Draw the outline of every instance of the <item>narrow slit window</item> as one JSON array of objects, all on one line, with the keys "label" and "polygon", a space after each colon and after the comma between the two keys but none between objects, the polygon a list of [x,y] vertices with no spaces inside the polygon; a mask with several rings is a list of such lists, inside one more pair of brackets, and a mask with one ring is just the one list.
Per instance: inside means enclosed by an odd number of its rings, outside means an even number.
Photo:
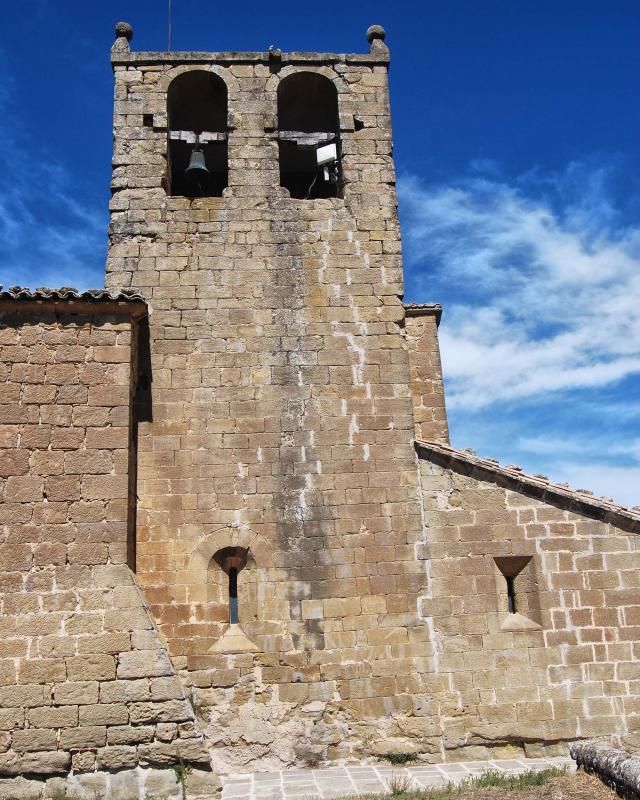
[{"label": "narrow slit window", "polygon": [[238,609],[238,569],[232,566],[229,570],[229,620],[230,624],[238,624],[239,620]]},{"label": "narrow slit window", "polygon": [[227,112],[227,88],[223,80],[214,73],[197,70],[183,73],[175,78],[169,86],[167,97],[168,125],[168,193],[173,196],[198,197],[219,197],[228,183]]},{"label": "narrow slit window", "polygon": [[[497,609],[501,612],[518,618],[520,624],[523,619],[527,618],[536,624],[540,624],[540,599],[534,559],[530,556],[511,555],[494,557],[494,561],[497,568],[496,580],[497,598]],[[510,624],[505,619],[505,624]]]},{"label": "narrow slit window", "polygon": [[516,599],[514,583],[514,575],[507,575],[505,576],[507,587],[508,611],[513,614],[517,613],[516,603]]},{"label": "narrow slit window", "polygon": [[280,184],[288,190],[292,198],[309,199],[339,197],[343,193],[340,168],[340,152],[338,97],[336,88],[332,81],[319,73],[301,71],[293,73],[282,80],[278,88],[278,125]]},{"label": "narrow slit window", "polygon": [[234,625],[240,624],[242,613],[239,601],[239,591],[238,593],[240,574],[248,562],[249,550],[241,547],[226,547],[216,552],[213,557],[218,566],[226,576],[226,581],[228,592],[228,616],[229,624]]}]

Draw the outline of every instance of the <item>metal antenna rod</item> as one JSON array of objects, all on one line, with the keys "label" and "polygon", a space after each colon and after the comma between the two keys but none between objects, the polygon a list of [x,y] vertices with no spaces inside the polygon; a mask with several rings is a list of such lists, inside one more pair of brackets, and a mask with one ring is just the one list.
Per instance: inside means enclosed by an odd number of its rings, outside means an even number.
[{"label": "metal antenna rod", "polygon": [[168,51],[171,51],[171,44],[172,22],[172,0],[168,0]]}]

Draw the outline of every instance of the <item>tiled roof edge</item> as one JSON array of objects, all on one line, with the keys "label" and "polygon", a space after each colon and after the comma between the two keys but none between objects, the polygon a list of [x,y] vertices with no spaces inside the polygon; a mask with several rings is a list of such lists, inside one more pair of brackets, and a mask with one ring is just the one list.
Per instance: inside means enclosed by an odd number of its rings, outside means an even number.
[{"label": "tiled roof edge", "polygon": [[424,454],[441,465],[462,467],[465,473],[483,479],[489,475],[506,487],[546,501],[564,502],[569,510],[588,515],[635,532],[640,532],[640,508],[620,505],[607,498],[598,497],[584,489],[573,489],[567,486],[551,482],[546,476],[526,473],[519,467],[512,465],[502,466],[497,461],[479,457],[472,451],[455,449],[445,444],[422,440],[415,440],[418,455]]},{"label": "tiled roof edge", "polygon": [[29,301],[74,301],[94,303],[107,302],[127,303],[132,302],[146,304],[146,300],[142,294],[134,289],[126,288],[113,290],[105,289],[92,289],[80,291],[74,287],[63,287],[57,288],[39,287],[32,291],[28,287],[15,286],[5,289],[0,283],[0,300]]}]

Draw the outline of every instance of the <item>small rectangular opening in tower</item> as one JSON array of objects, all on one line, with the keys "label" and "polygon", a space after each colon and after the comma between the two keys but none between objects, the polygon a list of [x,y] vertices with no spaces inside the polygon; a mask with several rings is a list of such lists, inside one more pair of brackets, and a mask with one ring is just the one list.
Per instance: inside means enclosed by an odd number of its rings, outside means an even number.
[{"label": "small rectangular opening in tower", "polygon": [[516,605],[516,599],[514,583],[514,577],[511,575],[505,575],[507,589],[508,609],[509,613],[515,614],[517,610]]},{"label": "small rectangular opening in tower", "polygon": [[237,568],[233,567],[229,569],[229,620],[230,624],[238,624],[239,620],[238,607],[238,588],[237,583],[238,573]]}]

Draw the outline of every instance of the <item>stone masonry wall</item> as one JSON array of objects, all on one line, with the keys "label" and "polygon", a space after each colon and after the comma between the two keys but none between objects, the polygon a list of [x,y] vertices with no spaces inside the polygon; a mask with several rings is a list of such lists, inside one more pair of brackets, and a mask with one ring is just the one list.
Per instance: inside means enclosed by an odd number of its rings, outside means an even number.
[{"label": "stone masonry wall", "polygon": [[[431,583],[429,595],[422,600],[422,614],[431,621],[435,646],[435,712],[441,728],[445,758],[484,757],[512,742],[531,756],[571,739],[636,734],[640,728],[640,550],[636,522],[628,521],[626,530],[581,512],[569,500],[543,501],[511,489],[483,470],[474,470],[462,460],[452,464],[433,462],[426,447],[421,453],[421,474],[427,531],[424,557],[430,559]],[[495,562],[515,564],[519,557],[530,557],[522,587],[515,581],[516,614],[508,611],[506,580]]]},{"label": "stone masonry wall", "polygon": [[[456,474],[423,464],[423,495],[419,494],[414,432],[446,443],[447,433],[436,331],[438,307],[404,307],[387,83],[388,51],[378,30],[369,54],[273,53],[132,53],[123,34],[111,51],[115,74],[114,163],[107,284],[140,289],[149,300],[149,358],[141,370],[150,390],[139,424],[136,571],[149,607],[192,697],[217,769],[262,768],[388,752],[420,752],[427,760],[520,752],[634,723],[633,679],[622,677],[634,654],[623,609],[614,622],[597,606],[614,570],[616,542],[633,554],[635,541],[577,514],[476,481],[459,487]],[[331,80],[338,95],[343,198],[296,201],[279,185],[277,91],[282,78],[308,70]],[[173,79],[199,69],[219,75],[228,89],[229,185],[218,198],[167,196],[167,93]],[[238,564],[238,623],[230,624],[231,583],[226,569]],[[614,579],[624,592],[633,573],[621,570]]]},{"label": "stone masonry wall", "polygon": [[[574,738],[635,733],[640,719],[638,515],[631,510],[593,510],[580,492],[538,491],[503,470],[448,448],[437,337],[437,306],[404,307],[387,85],[388,51],[377,28],[368,55],[257,53],[130,53],[127,25],[120,25],[112,54],[116,82],[114,165],[107,284],[143,291],[149,306],[95,306],[0,299],[0,773],[63,777],[65,787],[134,797],[182,792],[170,768],[178,760],[230,772],[401,752],[436,761],[561,750]],[[297,71],[316,72],[333,82],[338,94],[344,197],[296,201],[279,185],[277,91],[280,80]],[[167,196],[167,89],[174,78],[194,69],[220,75],[228,88],[229,186],[218,199]],[[199,772],[190,789],[210,793],[217,785],[210,772]],[[237,573],[238,622],[231,624],[232,564]]]},{"label": "stone masonry wall", "polygon": [[442,308],[437,305],[405,305],[405,332],[409,357],[416,438],[448,443],[449,439],[440,353],[438,338],[438,326]]},{"label": "stone masonry wall", "polygon": [[52,775],[175,763],[178,755],[191,762],[209,762],[192,710],[127,564],[128,470],[132,322],[128,313],[114,317],[103,313],[80,315],[52,305],[16,301],[0,308],[0,697],[0,774]]},{"label": "stone masonry wall", "polygon": [[[257,767],[369,753],[431,730],[434,722],[424,709],[423,693],[430,648],[427,628],[417,615],[417,601],[426,584],[426,566],[415,558],[414,547],[423,535],[418,495],[408,357],[402,329],[402,278],[387,87],[388,52],[380,40],[369,55],[284,54],[274,63],[267,54],[129,53],[120,43],[113,55],[116,83],[114,173],[107,285],[138,287],[150,301],[151,421],[140,423],[137,546],[137,575],[175,663],[193,688],[216,766],[225,769],[251,762]],[[279,186],[276,93],[281,78],[304,69],[330,78],[338,93],[345,198],[295,201]],[[226,81],[229,107],[229,186],[220,198],[168,197],[163,187],[166,168],[166,98],[170,80],[191,70],[210,70]],[[239,627],[229,628],[228,583],[213,555],[232,545],[248,551],[248,564],[239,575]],[[382,729],[390,741],[379,744]]]}]

